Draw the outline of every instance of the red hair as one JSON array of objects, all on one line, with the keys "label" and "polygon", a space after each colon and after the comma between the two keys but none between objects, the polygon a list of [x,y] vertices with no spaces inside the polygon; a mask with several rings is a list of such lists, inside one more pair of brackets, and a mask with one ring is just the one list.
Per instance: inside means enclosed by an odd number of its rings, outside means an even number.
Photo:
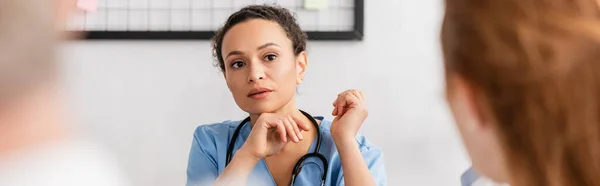
[{"label": "red hair", "polygon": [[596,0],[446,0],[446,12],[441,36],[446,75],[459,75],[473,86],[483,108],[492,118],[507,160],[512,186],[600,185],[600,11]]}]

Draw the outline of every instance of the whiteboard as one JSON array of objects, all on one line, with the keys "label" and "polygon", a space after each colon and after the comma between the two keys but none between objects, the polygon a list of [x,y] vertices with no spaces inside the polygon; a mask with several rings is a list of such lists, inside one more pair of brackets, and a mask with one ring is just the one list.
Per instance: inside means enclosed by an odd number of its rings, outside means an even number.
[{"label": "whiteboard", "polygon": [[[356,32],[357,20],[361,20],[360,26],[362,27],[362,17],[356,20],[357,9],[362,7],[357,7],[357,0],[326,0],[327,7],[317,10],[305,8],[304,0],[99,0],[98,11],[75,17],[68,25],[68,30],[89,32],[96,35],[102,35],[106,36],[131,33],[130,36],[135,37],[143,36],[147,39],[152,39],[152,36],[164,36],[170,34],[185,34],[182,32],[193,32],[204,36],[196,39],[208,39],[213,32],[223,25],[229,15],[245,6],[255,4],[275,4],[288,9],[294,13],[302,29],[310,35],[321,33],[331,33]],[[131,34],[138,34],[137,36]]]}]

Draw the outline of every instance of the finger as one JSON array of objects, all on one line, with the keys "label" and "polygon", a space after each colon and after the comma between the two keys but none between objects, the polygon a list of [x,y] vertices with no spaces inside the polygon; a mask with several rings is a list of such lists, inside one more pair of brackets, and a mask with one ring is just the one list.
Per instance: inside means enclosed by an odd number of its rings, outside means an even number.
[{"label": "finger", "polygon": [[338,106],[337,106],[340,99],[340,95],[342,94],[338,94],[337,98],[336,99],[333,103],[334,110],[332,111],[332,115],[335,116],[339,115],[338,114]]},{"label": "finger", "polygon": [[360,94],[358,90],[351,90],[350,93],[360,99]]},{"label": "finger", "polygon": [[364,102],[364,94],[363,92],[358,90],[354,90],[353,93],[358,99],[360,102]]},{"label": "finger", "polygon": [[367,107],[365,106],[366,104],[366,97],[364,93],[365,92],[359,91],[358,90],[359,95],[360,103],[363,107]]},{"label": "finger", "polygon": [[353,108],[357,106],[361,103],[358,97],[358,96],[353,93],[349,94],[347,94],[345,98],[345,99],[347,103],[346,107],[351,108]]},{"label": "finger", "polygon": [[345,112],[344,105],[346,104],[338,104],[337,108],[337,112],[336,116],[340,116],[344,114]]},{"label": "finger", "polygon": [[290,139],[292,139],[293,142],[299,142],[299,140],[295,131],[292,125],[287,119],[283,118],[281,120],[283,121],[286,131],[287,134]]},{"label": "finger", "polygon": [[334,108],[332,112],[332,115],[335,116],[337,115],[337,107],[338,106],[334,105]]},{"label": "finger", "polygon": [[284,125],[280,120],[278,121],[277,121],[273,123],[277,128],[277,132],[279,133],[281,141],[283,142],[287,142],[287,137]]},{"label": "finger", "polygon": [[340,96],[342,97],[340,97],[337,105],[336,106],[337,111],[336,115],[339,116],[340,116],[344,114],[346,110],[345,108],[347,105],[346,94],[342,95]]},{"label": "finger", "polygon": [[338,94],[338,98],[337,98],[335,106],[334,104],[335,110],[334,108],[335,112],[334,116],[337,116],[342,115],[343,107],[343,106],[345,103],[344,96],[345,92]]},{"label": "finger", "polygon": [[341,108],[342,110],[340,115],[344,115],[349,109],[358,107],[360,104],[359,98],[351,91],[348,92],[348,93],[344,95],[343,100],[344,100],[344,104]]},{"label": "finger", "polygon": [[311,127],[310,124],[312,123],[308,123],[300,121],[299,119],[293,116],[291,117],[292,119],[297,125],[300,129],[300,130],[309,131],[310,131]]},{"label": "finger", "polygon": [[293,120],[291,116],[289,116],[285,118],[287,119],[287,120],[291,125],[299,140],[299,141],[304,139],[303,138],[303,137],[299,128],[298,124]]}]

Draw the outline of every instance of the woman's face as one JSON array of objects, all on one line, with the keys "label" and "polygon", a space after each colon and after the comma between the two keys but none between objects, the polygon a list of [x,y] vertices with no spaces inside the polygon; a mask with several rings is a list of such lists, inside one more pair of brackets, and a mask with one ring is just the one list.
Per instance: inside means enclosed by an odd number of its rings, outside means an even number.
[{"label": "woman's face", "polygon": [[296,86],[301,83],[307,63],[306,56],[304,52],[298,55],[294,55],[292,41],[288,38],[286,33],[280,25],[271,21],[260,19],[252,19],[238,24],[232,27],[225,35],[222,43],[221,54],[224,60],[224,74],[227,85],[231,92],[237,105],[243,110],[251,114],[272,113],[285,106],[291,104],[295,104],[294,100],[296,92]]},{"label": "woman's face", "polygon": [[76,4],[78,0],[54,0],[54,8],[55,12],[54,12],[56,24],[57,24],[57,28],[64,28],[64,26],[67,22],[69,20],[70,16],[76,12]]}]

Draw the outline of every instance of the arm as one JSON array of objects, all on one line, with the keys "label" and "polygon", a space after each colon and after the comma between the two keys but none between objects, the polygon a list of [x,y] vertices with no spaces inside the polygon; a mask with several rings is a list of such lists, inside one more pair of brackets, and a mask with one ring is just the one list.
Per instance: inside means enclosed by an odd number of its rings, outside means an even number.
[{"label": "arm", "polygon": [[215,185],[245,185],[248,177],[253,169],[260,159],[256,157],[241,148],[234,156],[230,163],[226,167],[223,172],[216,180]]},{"label": "arm", "polygon": [[186,186],[213,185],[246,185],[246,180],[254,167],[260,158],[257,158],[250,153],[243,147],[235,153],[232,160],[219,176],[216,158],[214,155],[216,152],[216,148],[214,144],[223,145],[215,141],[213,134],[210,130],[200,125],[196,130],[194,134],[194,138],[190,152],[187,171],[187,182]]},{"label": "arm", "polygon": [[[383,160],[381,151],[375,147],[370,147],[360,148],[355,136],[368,115],[368,112],[365,106],[363,92],[355,90],[348,90],[338,95],[338,99],[333,103],[334,109],[331,114],[337,117],[332,122],[331,129],[332,135],[337,147],[341,162],[344,176],[343,183],[338,183],[342,185],[377,185],[375,184],[386,185],[386,180],[385,171],[383,167]],[[362,142],[366,141],[363,137]]]},{"label": "arm", "polygon": [[335,139],[334,140],[336,144],[340,157],[344,174],[344,183],[349,186],[354,186],[352,185],[361,186],[375,186],[376,182],[371,174],[367,165],[361,153],[356,139],[352,136],[353,137],[346,137]]}]

